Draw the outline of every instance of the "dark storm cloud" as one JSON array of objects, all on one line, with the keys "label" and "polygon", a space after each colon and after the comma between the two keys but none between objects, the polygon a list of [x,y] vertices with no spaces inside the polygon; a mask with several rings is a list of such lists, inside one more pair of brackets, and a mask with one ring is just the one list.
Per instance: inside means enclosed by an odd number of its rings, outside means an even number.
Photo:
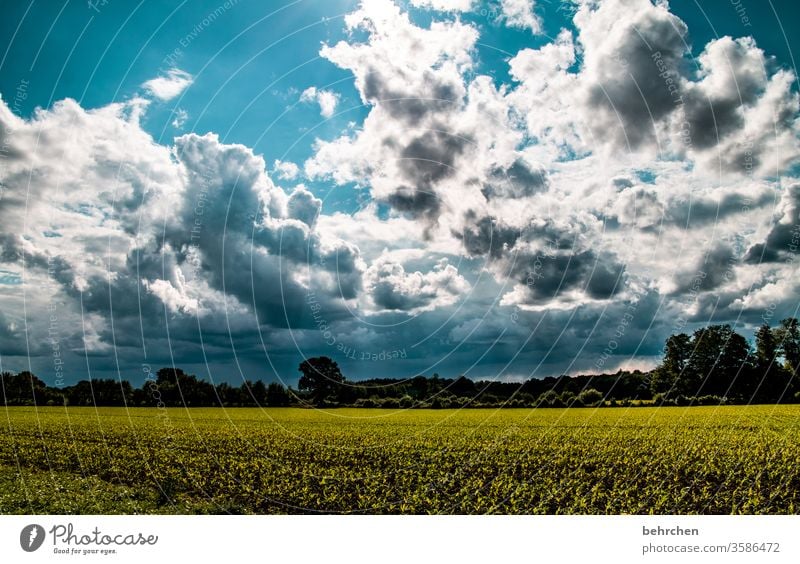
[{"label": "dark storm cloud", "polygon": [[301,221],[310,227],[314,227],[320,214],[322,205],[322,201],[314,196],[308,191],[304,189],[298,189],[293,192],[289,198],[287,205],[288,217],[294,219]]},{"label": "dark storm cloud", "polygon": [[40,272],[46,272],[57,282],[65,285],[74,283],[74,273],[68,262],[59,256],[52,256],[38,250],[31,245],[26,245],[24,240],[21,236],[11,233],[0,233],[0,263],[24,263],[26,267],[36,269]]},{"label": "dark storm cloud", "polygon": [[727,192],[718,200],[704,196],[675,199],[662,203],[657,190],[646,186],[626,185],[620,191],[614,212],[604,219],[612,221],[606,223],[606,228],[617,228],[623,225],[637,224],[644,232],[657,232],[666,227],[674,227],[682,229],[698,229],[724,221],[731,217],[765,207],[773,203],[775,196],[767,190],[755,195],[736,192]]},{"label": "dark storm cloud", "polygon": [[363,81],[362,96],[369,104],[379,104],[387,110],[392,117],[413,125],[419,124],[426,117],[455,109],[463,97],[463,85],[430,70],[425,70],[421,76],[412,76],[404,77],[404,83],[422,83],[422,88],[411,91],[392,88],[390,84],[397,83],[396,76],[386,76],[383,71],[373,68],[367,71]]},{"label": "dark storm cloud", "polygon": [[686,96],[685,115],[689,125],[692,144],[699,149],[707,149],[718,145],[720,141],[731,133],[740,129],[744,124],[744,119],[740,111],[742,105],[739,99],[727,98],[709,99],[701,94],[693,96]]},{"label": "dark storm cloud", "polygon": [[461,239],[466,252],[472,257],[488,255],[491,259],[499,259],[513,247],[520,235],[520,230],[507,226],[499,219],[488,216],[478,217],[474,211],[470,211],[465,215],[463,231],[451,233],[457,238]]},{"label": "dark storm cloud", "polygon": [[515,279],[529,297],[528,303],[539,303],[543,300],[554,299],[569,291],[578,290],[594,299],[608,300],[625,288],[625,267],[610,253],[597,251],[591,248],[582,248],[582,234],[583,228],[580,224],[560,225],[552,221],[545,221],[531,226],[524,231],[523,237],[506,257],[510,277]]},{"label": "dark storm cloud", "polygon": [[751,264],[785,262],[793,260],[800,250],[800,184],[795,184],[790,186],[784,196],[785,206],[784,212],[778,217],[763,243],[757,243],[749,248],[744,258],[744,262]]},{"label": "dark storm cloud", "polygon": [[402,177],[406,183],[397,187],[396,191],[387,197],[387,203],[399,211],[406,213],[416,218],[436,219],[440,210],[441,202],[437,192],[437,184],[454,175],[457,158],[464,153],[469,141],[464,137],[441,130],[431,129],[414,138],[399,152],[398,165]]},{"label": "dark storm cloud", "polygon": [[708,292],[735,280],[735,268],[740,264],[732,248],[726,244],[718,244],[707,252],[692,269],[678,273],[675,279],[676,289],[672,294],[677,295],[688,293]]},{"label": "dark storm cloud", "polygon": [[[174,155],[177,162],[167,160],[141,164],[138,168],[92,155],[89,165],[98,180],[98,199],[86,213],[81,202],[64,204],[72,223],[66,232],[79,254],[63,255],[63,240],[46,252],[31,240],[11,232],[0,233],[0,262],[21,263],[54,294],[49,299],[58,306],[59,340],[66,358],[73,354],[98,358],[91,362],[104,370],[115,368],[101,359],[114,347],[121,364],[142,362],[142,347],[147,347],[152,359],[186,360],[180,351],[194,350],[195,362],[201,341],[210,357],[230,358],[234,339],[237,351],[255,355],[263,348],[257,333],[263,328],[310,327],[315,323],[306,300],[310,290],[325,307],[329,324],[349,314],[339,300],[355,298],[361,286],[361,265],[357,247],[338,240],[323,240],[314,229],[322,202],[302,187],[287,197],[267,179],[263,160],[244,146],[221,144],[215,135],[189,135],[176,139]],[[114,196],[105,193],[103,181],[114,182],[113,168],[124,170],[122,182],[128,196],[115,210],[114,229],[95,227],[110,218],[104,210]],[[50,314],[41,314],[32,302],[28,312],[32,338],[40,340]],[[3,330],[0,345],[7,351],[18,351],[18,333]],[[30,175],[43,180],[41,190],[52,184],[51,174],[34,167]],[[76,234],[72,226],[84,221],[92,226]],[[181,166],[185,180],[165,172]],[[153,184],[144,191],[141,175],[149,176]],[[330,276],[321,286],[314,281],[321,272]],[[7,213],[14,200],[4,198],[2,212]],[[4,177],[18,182],[28,181],[16,173]],[[35,192],[29,194],[32,207],[40,196]],[[310,289],[299,281],[309,279]],[[160,186],[157,181],[172,178]],[[158,220],[163,212],[167,221]]]},{"label": "dark storm cloud", "polygon": [[23,356],[41,354],[44,348],[39,340],[30,340],[24,330],[24,324],[14,323],[8,319],[4,313],[0,310],[0,356]]},{"label": "dark storm cloud", "polygon": [[518,198],[527,197],[545,191],[549,188],[549,181],[546,172],[543,167],[532,167],[523,160],[518,158],[507,169],[496,167],[491,170],[487,182],[481,191],[487,199],[500,198]]},{"label": "dark storm cloud", "polygon": [[[632,1],[629,14],[622,12],[615,19],[604,10],[604,4],[581,8],[579,19],[580,39],[584,44],[586,64],[579,75],[585,83],[587,117],[595,136],[611,140],[617,148],[633,150],[666,143],[674,134],[686,148],[701,152],[724,145],[726,150],[715,157],[725,164],[725,169],[748,173],[760,167],[764,159],[762,154],[774,140],[793,129],[798,106],[796,95],[791,95],[785,71],[767,75],[768,60],[751,38],[722,37],[709,42],[696,57],[691,58],[686,25],[663,6]],[[747,119],[759,104],[769,106],[773,119],[768,131],[751,131],[741,136]],[[674,129],[658,140],[656,133],[669,123]],[[773,97],[770,90],[783,90],[781,97]]]},{"label": "dark storm cloud", "polygon": [[729,37],[723,37],[712,43],[700,57],[701,70],[707,75],[719,75],[726,78],[718,88],[706,87],[702,82],[690,84],[683,98],[685,102],[685,118],[689,125],[693,145],[700,149],[707,149],[715,146],[724,138],[741,129],[744,124],[744,109],[756,103],[763,92],[766,84],[766,77],[760,51],[752,44],[746,40],[734,40]]},{"label": "dark storm cloud", "polygon": [[522,252],[513,254],[506,260],[511,262],[509,275],[525,288],[529,304],[537,304],[544,300],[554,299],[573,290],[580,290],[593,299],[608,300],[625,288],[625,266],[608,254],[598,254],[591,250],[573,253],[560,252],[556,254],[546,251],[539,253]]},{"label": "dark storm cloud", "polygon": [[744,213],[769,205],[775,199],[771,194],[764,192],[754,199],[748,195],[737,193],[727,193],[718,201],[707,198],[697,198],[673,203],[666,209],[663,223],[669,225],[689,229],[698,228],[721,221],[733,215]]},{"label": "dark storm cloud", "polygon": [[454,134],[439,130],[430,130],[415,138],[401,151],[399,165],[404,177],[417,186],[430,186],[445,178],[453,175],[456,158],[463,153],[467,143],[466,139]]},{"label": "dark storm cloud", "polygon": [[607,300],[620,292],[625,286],[625,267],[612,254],[579,247],[582,229],[579,225],[570,226],[558,225],[551,221],[536,222],[521,230],[512,228],[495,218],[487,216],[478,218],[476,213],[472,212],[465,215],[462,233],[452,233],[461,240],[467,253],[473,257],[486,256],[499,274],[516,282],[523,291],[527,304],[540,304],[574,290],[579,290],[594,299]]},{"label": "dark storm cloud", "polygon": [[401,212],[406,213],[415,218],[420,218],[435,219],[441,207],[441,203],[437,194],[429,189],[401,185],[390,195],[386,198],[386,202],[395,209]]},{"label": "dark storm cloud", "polygon": [[[341,241],[324,247],[318,234],[312,230],[320,211],[321,201],[303,188],[296,189],[287,200],[285,213],[280,202],[284,197],[265,177],[263,160],[241,145],[222,145],[214,135],[199,136],[191,134],[176,139],[177,154],[189,172],[189,185],[183,201],[182,222],[173,226],[168,238],[176,248],[195,244],[201,255],[201,271],[211,287],[255,308],[260,323],[280,327],[308,325],[311,321],[305,301],[309,290],[299,283],[295,275],[312,269],[333,272],[337,277],[337,287],[330,296],[319,289],[320,299],[352,298],[361,286],[360,272],[357,267],[358,249]],[[329,316],[340,315],[344,308],[330,303]]]}]

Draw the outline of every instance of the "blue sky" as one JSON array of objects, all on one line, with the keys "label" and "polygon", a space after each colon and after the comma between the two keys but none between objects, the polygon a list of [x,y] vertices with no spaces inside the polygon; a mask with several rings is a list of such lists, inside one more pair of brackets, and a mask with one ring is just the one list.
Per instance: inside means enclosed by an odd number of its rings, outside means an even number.
[{"label": "blue sky", "polygon": [[[791,233],[797,219],[797,82],[794,69],[799,6],[789,0],[760,3],[618,0],[606,3],[509,0],[487,3],[458,0],[288,2],[210,1],[141,3],[21,2],[4,6],[0,27],[0,93],[6,106],[0,215],[5,207],[3,262],[0,266],[0,362],[8,369],[30,368],[54,378],[54,340],[48,336],[48,307],[59,306],[57,340],[65,355],[67,380],[134,373],[144,363],[179,364],[210,378],[296,379],[296,367],[305,355],[330,354],[354,377],[465,373],[477,378],[519,379],[561,373],[653,366],[666,335],[710,322],[731,322],[749,335],[765,316],[784,317],[797,312]],[[680,85],[681,106],[669,97],[667,78]],[[197,213],[197,201],[210,202],[221,217]],[[185,235],[196,220],[205,231],[198,243]],[[655,72],[654,48],[664,55],[666,73]],[[680,123],[690,124],[689,143],[680,144]],[[147,86],[159,77],[168,94]],[[312,310],[309,295],[319,299],[321,315]]]}]

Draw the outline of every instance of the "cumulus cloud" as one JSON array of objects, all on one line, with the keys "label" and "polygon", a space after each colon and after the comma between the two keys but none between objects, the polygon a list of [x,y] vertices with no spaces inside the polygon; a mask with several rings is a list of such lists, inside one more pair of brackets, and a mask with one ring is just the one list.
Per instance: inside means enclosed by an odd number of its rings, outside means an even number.
[{"label": "cumulus cloud", "polygon": [[[48,307],[58,303],[64,342],[73,350],[95,355],[107,354],[113,343],[124,349],[145,342],[162,349],[167,329],[172,343],[197,343],[198,319],[211,342],[215,334],[282,327],[312,324],[306,296],[313,294],[331,321],[347,312],[342,302],[355,299],[362,283],[363,262],[356,246],[315,230],[322,202],[300,185],[288,194],[271,182],[263,158],[241,145],[223,144],[216,135],[187,134],[176,138],[173,147],[159,145],[141,129],[125,103],[87,111],[70,99],[38,112],[31,120],[14,120],[3,103],[0,113],[4,127],[13,122],[15,156],[3,170],[4,199],[1,210],[0,260],[12,275],[26,274],[22,290],[32,283],[42,290],[27,300],[30,336],[41,340],[47,333]],[[2,291],[0,301],[7,312],[23,315],[18,293]],[[2,342],[3,353],[15,349]],[[14,338],[13,330],[4,330],[7,337]],[[109,320],[113,312],[115,334]]]},{"label": "cumulus cloud", "polygon": [[793,261],[800,250],[800,184],[791,184],[783,194],[779,207],[776,213],[775,220],[764,241],[756,243],[748,249],[745,259],[748,263],[754,264]]},{"label": "cumulus cloud", "polygon": [[146,289],[161,300],[167,308],[173,313],[178,312],[194,314],[198,312],[198,300],[187,295],[187,289],[185,283],[185,279],[180,269],[177,269],[177,287],[167,280],[159,279],[151,281],[147,280],[143,280],[143,284]]},{"label": "cumulus cloud", "polygon": [[[348,28],[367,32],[358,39],[322,47],[321,56],[353,72],[360,96],[372,108],[361,129],[330,141],[317,140],[317,154],[304,165],[308,175],[341,183],[357,182],[397,214],[419,222],[430,245],[457,251],[446,239],[456,240],[465,256],[487,260],[484,267],[497,280],[511,287],[503,293],[503,303],[531,308],[568,307],[619,299],[634,275],[668,291],[677,275],[673,267],[636,250],[673,240],[678,257],[692,264],[705,259],[706,248],[683,246],[681,233],[717,228],[727,237],[752,238],[774,198],[775,185],[765,178],[761,150],[782,154],[781,171],[796,157],[796,152],[785,148],[796,133],[796,97],[785,85],[785,71],[768,71],[764,54],[751,39],[720,38],[707,44],[691,68],[688,26],[665,5],[644,0],[613,0],[605,3],[580,2],[574,16],[576,34],[563,29],[554,40],[536,49],[522,49],[508,62],[514,83],[497,87],[486,77],[473,75],[476,29],[457,20],[417,26],[392,2],[365,3],[347,18]],[[507,25],[520,24],[523,13],[532,31],[538,30],[534,4],[527,2],[503,2]],[[633,161],[656,179],[644,181],[628,176]],[[723,160],[726,183],[713,189],[713,174]],[[739,240],[732,269],[740,269],[743,251]],[[770,125],[764,117],[771,112],[781,120]],[[742,220],[752,226],[742,235]],[[717,285],[713,276],[705,284]]]},{"label": "cumulus cloud", "polygon": [[735,267],[737,260],[731,247],[723,243],[719,243],[708,251],[702,259],[692,269],[681,272],[676,278],[676,293],[685,293],[693,291],[707,291],[715,289],[731,281],[735,274]]},{"label": "cumulus cloud", "polygon": [[314,102],[318,103],[320,108],[320,115],[328,119],[334,115],[339,99],[338,94],[328,90],[318,89],[315,87],[310,87],[303,91],[300,97],[300,101],[305,103]]},{"label": "cumulus cloud", "polygon": [[458,272],[457,268],[448,263],[448,258],[439,259],[430,272],[423,273],[419,271],[407,272],[402,264],[394,261],[389,256],[382,256],[371,265],[365,274],[365,286],[377,310],[401,311],[412,314],[454,304],[470,289],[470,285]]},{"label": "cumulus cloud", "polygon": [[[581,2],[573,19],[578,33],[574,40],[569,32],[563,30],[555,41],[536,49],[522,49],[511,61],[511,75],[522,84],[509,96],[514,106],[523,113],[529,133],[550,146],[550,155],[601,153],[613,159],[615,154],[645,153],[648,159],[663,157],[690,159],[707,170],[721,170],[726,174],[782,171],[798,158],[791,145],[798,133],[798,99],[787,81],[794,80],[793,72],[772,67],[753,39],[724,37],[710,41],[695,60],[691,59],[690,32],[684,21],[669,11],[668,4],[646,0],[611,0],[607,2]],[[576,68],[575,41],[583,56]],[[776,155],[777,161],[767,164],[762,154]]]},{"label": "cumulus cloud", "polygon": [[535,33],[541,32],[542,22],[540,18],[535,14],[535,0],[500,0],[500,16],[507,26],[528,29]]},{"label": "cumulus cloud", "polygon": [[277,177],[282,180],[293,180],[299,175],[299,167],[295,163],[288,161],[275,160],[273,164],[273,171]]},{"label": "cumulus cloud", "polygon": [[440,11],[463,12],[472,10],[477,0],[411,0],[411,5],[413,6],[432,9]]},{"label": "cumulus cloud", "polygon": [[187,72],[176,68],[172,68],[164,75],[149,80],[142,84],[142,87],[152,96],[162,101],[168,101],[178,96],[193,83],[194,77]]}]

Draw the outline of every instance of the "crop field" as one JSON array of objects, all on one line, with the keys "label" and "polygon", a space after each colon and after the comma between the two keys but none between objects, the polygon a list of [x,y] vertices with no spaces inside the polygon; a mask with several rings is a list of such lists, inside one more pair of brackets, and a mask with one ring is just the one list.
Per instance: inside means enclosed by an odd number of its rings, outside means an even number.
[{"label": "crop field", "polygon": [[0,417],[0,513],[392,513],[613,514],[728,513],[785,514],[800,511],[800,406],[459,410],[419,410],[397,411],[361,409],[319,410],[286,409],[5,408]]}]

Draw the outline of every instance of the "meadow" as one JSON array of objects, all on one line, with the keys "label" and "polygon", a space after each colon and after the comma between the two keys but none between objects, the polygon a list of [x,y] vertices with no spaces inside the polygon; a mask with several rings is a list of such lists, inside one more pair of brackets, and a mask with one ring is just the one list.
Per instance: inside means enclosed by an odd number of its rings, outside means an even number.
[{"label": "meadow", "polygon": [[760,406],[619,408],[411,410],[337,409],[328,411],[293,408],[256,409],[180,408],[5,407],[0,417],[0,513],[272,513],[649,514],[798,514],[800,505],[800,406]]}]

